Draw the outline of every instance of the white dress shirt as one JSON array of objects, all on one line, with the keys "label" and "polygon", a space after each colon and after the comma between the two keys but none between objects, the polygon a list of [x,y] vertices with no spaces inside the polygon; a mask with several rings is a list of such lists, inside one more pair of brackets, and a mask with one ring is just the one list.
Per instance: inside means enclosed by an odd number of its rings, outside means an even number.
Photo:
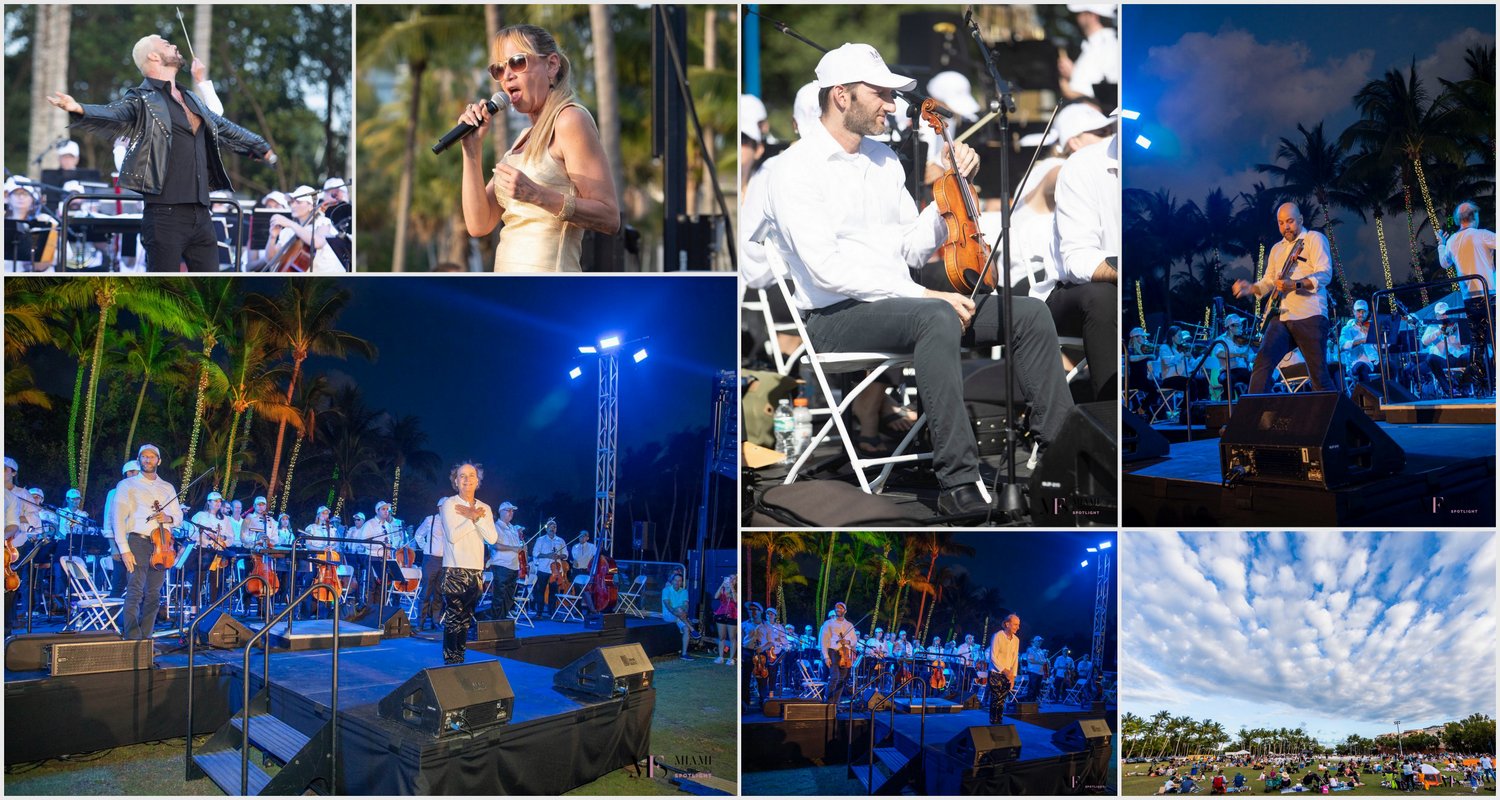
[{"label": "white dress shirt", "polygon": [[[1050,275],[1054,282],[1079,284],[1091,282],[1097,267],[1109,257],[1118,258],[1121,252],[1121,187],[1118,136],[1111,137],[1078,150],[1061,166],[1056,187],[1056,207],[1054,222],[1058,253],[1054,267],[1057,273]],[[1047,286],[1040,296],[1035,288],[1031,296],[1045,299],[1052,286]]]},{"label": "white dress shirt", "polygon": [[1008,635],[1004,629],[995,634],[992,642],[990,656],[991,665],[996,672],[1008,670],[1012,678],[1017,676],[1020,638],[1016,636]]},{"label": "white dress shirt", "polygon": [[247,547],[257,546],[267,539],[275,546],[285,546],[290,542],[283,542],[279,526],[275,518],[268,515],[262,515],[251,512],[245,516],[241,523],[240,529],[241,533],[240,539],[242,544]]},{"label": "white dress shirt", "polygon": [[1087,38],[1082,44],[1079,57],[1074,63],[1068,86],[1076,92],[1092,97],[1094,93],[1093,86],[1098,83],[1120,84],[1120,50],[1117,33],[1113,28],[1103,27]]},{"label": "white dress shirt", "polygon": [[[741,233],[742,241],[739,257],[739,270],[744,286],[751,289],[760,289],[773,287],[776,276],[775,271],[767,259],[765,243],[755,240],[755,232],[766,216],[771,171],[781,162],[787,150],[767,159],[756,172],[752,174],[745,188],[740,206]],[[797,147],[795,141],[791,147]]]},{"label": "white dress shirt", "polygon": [[331,522],[318,523],[314,522],[308,524],[302,531],[303,535],[308,538],[307,545],[309,549],[325,549],[333,545],[324,540],[331,538],[337,538],[338,534]]},{"label": "white dress shirt", "polygon": [[[495,526],[498,533],[498,539],[495,543],[518,548],[522,547],[524,543],[519,531],[515,525],[501,521],[496,521]],[[519,551],[501,550],[496,549],[491,555],[487,562],[487,566],[500,566],[514,571],[519,569]]]},{"label": "white dress shirt", "polygon": [[192,535],[194,540],[200,548],[220,549],[218,543],[203,528],[207,529],[217,535],[222,541],[225,547],[233,546],[234,542],[229,534],[228,527],[223,520],[218,518],[206,510],[201,510],[193,515],[192,522],[202,528],[194,527]]},{"label": "white dress shirt", "polygon": [[[437,515],[433,514],[425,518],[416,530],[415,536],[417,544],[428,557],[441,559],[444,552],[445,538],[441,535],[437,521]],[[439,530],[439,535],[433,536],[435,530]]]},{"label": "white dress shirt", "polygon": [[443,567],[477,570],[484,568],[486,544],[494,545],[500,536],[490,506],[476,499],[475,504],[481,512],[478,520],[471,520],[457,512],[458,506],[464,502],[458,495],[445,498],[439,502],[439,521],[434,525],[441,528],[444,544]]},{"label": "white dress shirt", "polygon": [[[116,489],[112,489],[107,493],[101,520],[101,533],[113,543],[114,538],[113,505]],[[233,539],[230,543],[234,543]]]},{"label": "white dress shirt", "polygon": [[852,623],[845,619],[841,620],[836,617],[827,620],[821,628],[819,636],[821,650],[825,658],[836,661],[838,647],[841,642],[846,646],[853,648],[858,640],[858,635]]},{"label": "white dress shirt", "polygon": [[766,240],[788,267],[796,285],[796,305],[802,309],[822,308],[849,299],[869,301],[898,297],[922,297],[924,289],[910,277],[910,269],[920,267],[945,238],[946,227],[933,204],[919,213],[905,185],[905,174],[897,156],[888,146],[863,137],[857,152],[848,154],[822,124],[809,125],[799,145],[782,153],[783,162],[770,176],[766,215],[772,228]]},{"label": "white dress shirt", "polygon": [[169,519],[166,525],[171,526],[183,519],[183,512],[178,502],[175,490],[169,482],[161,478],[149,478],[143,473],[123,479],[117,486],[113,509],[115,540],[122,553],[130,552],[127,536],[131,534],[149,536],[157,525],[149,519],[157,513],[152,503],[159,504],[161,510]]},{"label": "white dress shirt", "polygon": [[[1461,229],[1450,235],[1447,241],[1439,243],[1439,255],[1441,264],[1445,267],[1454,267],[1460,275],[1482,274],[1487,283],[1488,291],[1495,292],[1495,277],[1494,256],[1496,248],[1496,237],[1493,231],[1472,226]],[[1477,283],[1471,281],[1460,284],[1464,299],[1478,294],[1481,290]]]},{"label": "white dress shirt", "polygon": [[360,529],[358,537],[365,540],[364,551],[373,558],[384,558],[386,553],[386,546],[388,542],[393,541],[402,528],[401,520],[393,518],[388,521],[383,521],[377,516],[369,518]]},{"label": "white dress shirt", "polygon": [[17,486],[6,492],[4,505],[5,515],[5,528],[9,531],[13,526],[16,530],[10,540],[13,546],[19,547],[27,542],[30,536],[39,526],[39,519],[29,492],[24,488]]},{"label": "white dress shirt", "polygon": [[566,559],[567,549],[566,542],[556,534],[545,534],[536,538],[531,551],[532,560],[536,562],[537,575],[545,575],[550,573],[554,552],[562,553]]},{"label": "white dress shirt", "polygon": [[[1282,320],[1290,321],[1328,315],[1328,285],[1332,277],[1332,270],[1328,240],[1321,232],[1305,230],[1296,238],[1306,241],[1290,277],[1292,281],[1307,279],[1311,288],[1286,293],[1281,302]],[[1252,286],[1255,296],[1264,298],[1272,291],[1274,283],[1279,277],[1293,245],[1282,238],[1272,248],[1266,259],[1265,276]]]},{"label": "white dress shirt", "polygon": [[572,546],[571,553],[573,568],[577,570],[590,570],[598,547],[592,543],[580,542]]}]

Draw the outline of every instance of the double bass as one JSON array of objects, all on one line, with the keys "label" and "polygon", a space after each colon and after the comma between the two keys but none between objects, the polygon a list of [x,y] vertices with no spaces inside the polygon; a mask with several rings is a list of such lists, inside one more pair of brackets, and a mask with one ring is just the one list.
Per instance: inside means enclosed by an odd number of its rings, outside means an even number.
[{"label": "double bass", "polygon": [[605,530],[600,532],[600,546],[591,569],[590,577],[585,589],[585,595],[589,597],[594,612],[606,613],[614,607],[618,600],[618,591],[614,578],[619,568],[608,554],[609,545],[612,540],[610,520],[606,520]]},{"label": "double bass", "polygon": [[[972,187],[950,155],[947,169],[932,185],[933,197],[947,229],[946,239],[938,248],[947,278],[955,292],[973,296],[980,284],[990,289],[995,288],[995,272],[988,268],[991,250],[978,226],[979,212]],[[953,151],[954,140],[939,110],[940,103],[928,97],[921,106],[921,116]]]}]

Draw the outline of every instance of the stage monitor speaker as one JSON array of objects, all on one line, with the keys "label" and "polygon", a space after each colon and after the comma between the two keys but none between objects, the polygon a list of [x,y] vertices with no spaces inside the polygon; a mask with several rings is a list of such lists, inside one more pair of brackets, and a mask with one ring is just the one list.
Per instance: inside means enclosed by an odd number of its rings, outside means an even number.
[{"label": "stage monitor speaker", "polygon": [[977,693],[971,691],[964,699],[962,703],[962,707],[964,711],[978,710],[982,707]]},{"label": "stage monitor speaker", "polygon": [[1030,484],[1032,523],[1037,526],[1115,526],[1117,517],[1117,450],[1115,432],[1120,407],[1117,402],[1105,401],[1075,406],[1068,416],[1056,441],[1052,442],[1032,476]]},{"label": "stage monitor speaker", "polygon": [[11,672],[34,671],[49,669],[51,665],[49,650],[52,645],[62,643],[119,642],[119,634],[112,631],[101,632],[33,633],[16,634],[5,638],[4,669]]},{"label": "stage monitor speaker", "polygon": [[198,645],[224,649],[238,649],[251,639],[254,633],[228,613],[222,610],[216,610],[197,619],[193,626]]},{"label": "stage monitor speaker", "polygon": [[971,769],[1017,760],[1021,751],[1020,737],[1014,725],[994,725],[990,726],[973,726],[965,729],[948,742],[946,750],[949,756]]},{"label": "stage monitor speaker", "polygon": [[600,698],[609,698],[650,688],[653,683],[654,667],[639,642],[597,648],[558,671],[554,677],[554,688],[560,691]]},{"label": "stage monitor speaker", "polygon": [[781,712],[781,718],[786,721],[820,721],[832,719],[835,715],[835,705],[818,702],[787,702],[782,705]]},{"label": "stage monitor speaker", "polygon": [[1122,410],[1120,451],[1122,462],[1127,463],[1165,457],[1169,450],[1169,444],[1166,438],[1152,427],[1146,419],[1128,410]]},{"label": "stage monitor speaker", "polygon": [[587,613],[584,618],[583,627],[589,630],[598,630],[606,632],[618,631],[623,632],[626,626],[624,613]]},{"label": "stage monitor speaker", "polygon": [[864,692],[860,700],[861,707],[875,711],[885,711],[890,709],[892,702],[891,695],[887,693],[883,693],[874,688],[868,688]]},{"label": "stage monitor speaker", "polygon": [[1403,449],[1340,392],[1310,392],[1306,393],[1244,395],[1239,400],[1220,443],[1221,469],[1226,485],[1238,482],[1298,486],[1317,485],[1327,488],[1337,488],[1399,473],[1406,463]]},{"label": "stage monitor speaker", "polygon": [[1039,703],[1034,701],[1025,701],[1023,702],[1017,702],[1016,711],[1016,716],[1035,715],[1039,713]]},{"label": "stage monitor speaker", "polygon": [[498,660],[424,668],[379,702],[378,711],[380,717],[402,723],[437,738],[464,735],[510,721],[513,713],[514,693]]},{"label": "stage monitor speaker", "polygon": [[1077,720],[1054,732],[1051,738],[1053,744],[1065,752],[1076,752],[1098,748],[1108,748],[1112,738],[1112,732],[1106,720],[1102,719]]},{"label": "stage monitor speaker", "polygon": [[373,628],[380,627],[383,638],[399,638],[410,637],[412,633],[409,619],[404,609],[399,604],[387,604],[378,616],[374,606],[366,606],[345,617],[343,621]]},{"label": "stage monitor speaker", "polygon": [[491,641],[510,640],[515,638],[515,619],[505,619],[503,620],[481,620],[476,622],[476,641]]},{"label": "stage monitor speaker", "polygon": [[154,640],[115,640],[113,641],[76,642],[53,643],[49,648],[49,669],[52,676],[75,675],[142,670],[149,669],[153,666],[154,652]]}]

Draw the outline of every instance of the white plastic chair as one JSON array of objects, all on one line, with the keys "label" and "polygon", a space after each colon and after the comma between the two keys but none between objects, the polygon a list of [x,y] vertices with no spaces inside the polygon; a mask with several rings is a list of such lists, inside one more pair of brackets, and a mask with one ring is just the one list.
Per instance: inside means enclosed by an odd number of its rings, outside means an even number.
[{"label": "white plastic chair", "polygon": [[649,615],[641,608],[640,601],[648,579],[644,574],[635,576],[628,590],[619,594],[619,612],[646,619]]},{"label": "white plastic chair", "polygon": [[123,598],[111,598],[97,588],[81,557],[75,556],[62,556],[61,562],[73,593],[73,597],[69,620],[65,626],[65,630],[71,629],[82,630],[101,630],[110,629],[120,633],[117,619],[123,609],[124,602]]},{"label": "white plastic chair", "polygon": [[534,628],[535,624],[530,611],[530,604],[533,598],[538,575],[534,570],[529,572],[526,579],[520,583],[520,588],[515,595],[510,617],[515,620],[516,624]]},{"label": "white plastic chair", "polygon": [[[406,567],[399,566],[394,567],[401,573],[392,583],[389,590],[389,595],[394,598],[400,598],[405,608],[408,618],[416,619],[416,608],[422,588],[422,568],[414,566]],[[408,592],[398,588],[398,582],[416,581],[415,588]]]},{"label": "white plastic chair", "polygon": [[801,675],[800,681],[802,689],[800,697],[814,700],[823,701],[826,688],[827,681],[819,678],[813,673],[807,659],[798,659],[798,664]]},{"label": "white plastic chair", "polygon": [[566,622],[576,619],[581,622],[584,618],[582,612],[578,607],[588,582],[589,576],[585,574],[575,576],[568,592],[560,593],[554,596],[558,601],[558,605],[551,615],[551,619],[557,620],[559,613],[563,615],[561,621]]}]

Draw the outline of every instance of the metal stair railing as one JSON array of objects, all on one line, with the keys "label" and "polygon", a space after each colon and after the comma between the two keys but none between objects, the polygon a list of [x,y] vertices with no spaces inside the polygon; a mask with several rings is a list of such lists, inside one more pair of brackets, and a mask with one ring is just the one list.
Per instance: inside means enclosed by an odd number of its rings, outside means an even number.
[{"label": "metal stair railing", "polygon": [[[188,688],[186,704],[187,708],[186,753],[185,780],[191,780],[195,777],[193,773],[194,697],[195,675],[194,671],[197,631],[197,622],[207,614],[218,608],[230,598],[234,597],[252,581],[264,581],[261,577],[252,573],[229,589],[211,604],[196,614],[186,632],[189,640],[188,659]],[[265,616],[269,618],[269,605],[263,602],[261,606]],[[264,627],[269,627],[269,619]]]}]

